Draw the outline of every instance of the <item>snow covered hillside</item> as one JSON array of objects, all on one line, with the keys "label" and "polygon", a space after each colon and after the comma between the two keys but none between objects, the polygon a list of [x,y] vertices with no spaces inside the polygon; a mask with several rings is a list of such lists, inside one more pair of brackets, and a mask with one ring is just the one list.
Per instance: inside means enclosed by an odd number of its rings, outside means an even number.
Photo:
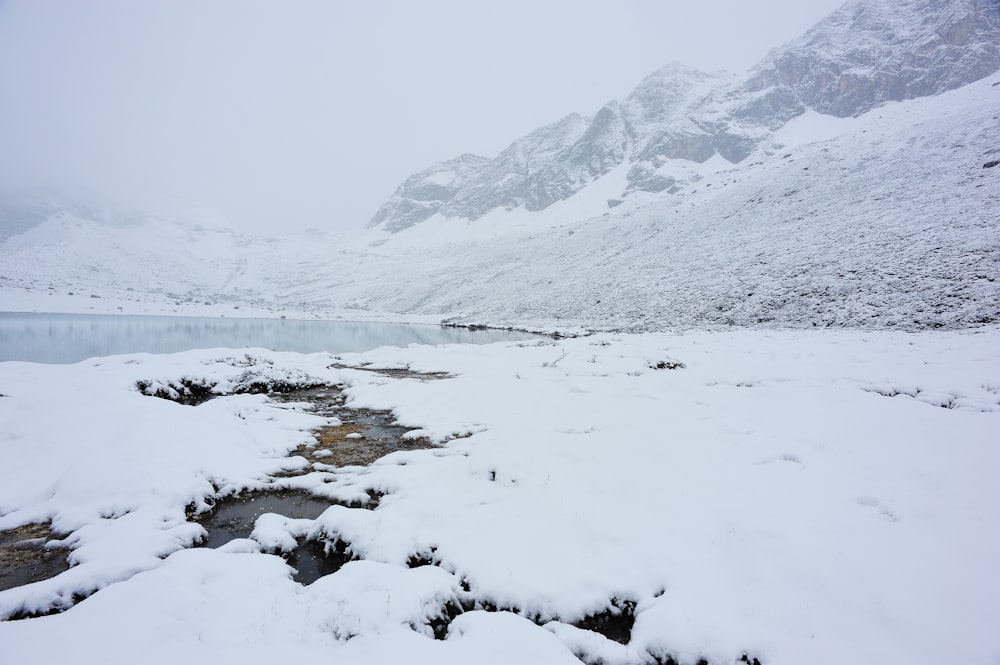
[{"label": "snow covered hillside", "polygon": [[[705,325],[757,325],[894,327],[958,327],[1000,320],[1000,168],[983,166],[1000,158],[1000,76],[995,75],[957,90],[912,101],[892,103],[855,118],[837,118],[809,112],[791,121],[738,166],[716,157],[705,162],[671,161],[671,177],[686,186],[674,195],[638,193],[608,211],[605,203],[626,185],[628,166],[622,165],[568,199],[537,212],[498,210],[475,222],[435,217],[396,234],[378,229],[335,237],[318,234],[252,240],[228,231],[145,222],[119,228],[61,213],[0,246],[0,282],[7,309],[90,311],[149,311],[143,303],[158,303],[153,310],[216,313],[255,306],[263,315],[285,312],[398,312],[401,318],[445,319],[543,327],[644,328]],[[66,302],[68,291],[76,292],[76,303]]]},{"label": "snow covered hillside", "polygon": [[[952,93],[882,107],[857,118],[838,119],[809,112],[794,120],[738,167],[717,158],[700,165],[676,162],[674,176],[688,185],[682,194],[635,197],[609,211],[584,219],[588,205],[599,206],[603,199],[595,186],[540,213],[499,212],[472,223],[436,218],[393,236],[378,250],[387,262],[397,255],[407,267],[408,281],[377,280],[382,288],[363,302],[379,308],[449,313],[501,323],[533,320],[637,326],[721,324],[754,325],[953,327],[998,320],[1000,316],[1000,169],[983,167],[1000,156],[1000,77],[995,76]],[[624,167],[604,178],[621,184]]]},{"label": "snow covered hillside", "polygon": [[[99,358],[72,365],[0,362],[0,530],[51,522],[50,548],[69,554],[73,567],[48,579],[0,591],[0,619],[73,606],[61,614],[0,622],[0,664],[36,662],[45,644],[64,645],[80,663],[273,662],[294,659],[351,663],[586,663],[590,665],[802,664],[995,663],[1000,654],[996,599],[1000,591],[1000,495],[995,474],[1000,465],[1000,332],[997,328],[960,332],[749,331],[597,336],[560,341],[383,349],[340,357],[223,349]],[[341,384],[352,408],[392,409],[399,423],[438,446],[387,455],[370,466],[327,464],[308,429],[341,424],[301,404],[243,392],[258,384]],[[310,519],[265,512],[249,534],[216,548],[191,548],[206,532],[195,518],[236,492],[305,490],[329,506]],[[306,585],[294,581],[287,557],[308,541],[354,560]],[[196,406],[174,402],[186,383],[214,398]]]}]

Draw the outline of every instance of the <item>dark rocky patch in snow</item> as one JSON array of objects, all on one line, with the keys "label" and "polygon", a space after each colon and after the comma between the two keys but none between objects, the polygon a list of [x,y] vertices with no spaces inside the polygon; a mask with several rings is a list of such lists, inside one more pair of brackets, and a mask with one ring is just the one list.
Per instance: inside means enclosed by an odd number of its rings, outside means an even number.
[{"label": "dark rocky patch in snow", "polygon": [[650,364],[650,368],[660,370],[665,369],[669,370],[682,369],[687,366],[682,362],[674,360],[661,360],[654,364]]},{"label": "dark rocky patch in snow", "polygon": [[18,621],[26,619],[30,619],[53,615],[62,613],[89,597],[94,590],[91,590],[85,593],[73,593],[65,600],[61,601],[61,604],[56,604],[51,606],[45,610],[30,611],[22,607],[20,610],[12,612],[7,616],[3,617],[2,621]]},{"label": "dark rocky patch in snow", "polygon": [[69,569],[65,548],[53,544],[53,534],[49,524],[30,524],[0,532],[0,591],[51,578]]},{"label": "dark rocky patch in snow", "polygon": [[202,377],[185,376],[178,379],[158,379],[140,380],[136,382],[136,389],[144,394],[188,405],[196,406],[216,397],[239,394],[284,394],[311,389],[330,387],[325,383],[303,373],[289,370],[275,370],[273,359],[258,357],[247,353],[240,357],[223,357],[212,362],[222,363],[243,370],[239,375],[224,385]]},{"label": "dark rocky patch in snow", "polygon": [[[334,369],[350,369],[375,373],[392,378],[403,379],[414,379],[422,381],[452,378],[454,376],[446,372],[420,372],[412,370],[408,368],[385,368],[365,366],[354,366],[335,363],[327,367]],[[468,329],[473,330],[472,325]]]},{"label": "dark rocky patch in snow", "polygon": [[629,599],[621,600],[617,598],[612,598],[608,608],[600,612],[587,615],[582,619],[573,623],[575,627],[599,633],[609,639],[627,645],[631,639],[631,634],[635,621],[635,615],[636,601]]},{"label": "dark rocky patch in snow", "polygon": [[415,553],[410,556],[407,562],[408,567],[412,569],[413,568],[430,565],[438,565],[440,562],[436,555],[436,548],[432,547],[429,551]]},{"label": "dark rocky patch in snow", "polygon": [[984,385],[989,397],[986,399],[971,397],[951,391],[942,391],[928,390],[920,387],[887,385],[885,386],[873,385],[863,387],[864,390],[884,397],[907,397],[939,408],[969,410],[981,412],[993,412],[1000,411],[1000,394]]},{"label": "dark rocky patch in snow", "polygon": [[471,603],[449,601],[442,606],[437,615],[430,619],[429,626],[433,632],[434,638],[438,640],[443,640],[447,638],[448,633],[451,622],[458,616],[464,612],[472,609]]},{"label": "dark rocky patch in snow", "polygon": [[[445,639],[451,622],[459,615],[467,611],[509,612],[522,617],[540,626],[553,622],[563,622],[558,616],[547,616],[537,612],[528,612],[520,608],[496,603],[490,599],[478,598],[470,593],[468,582],[463,579],[462,586],[464,592],[457,602],[450,601],[442,607],[438,615],[431,623],[436,639]],[[590,631],[599,634],[608,639],[626,645],[631,641],[631,635],[635,620],[635,609],[637,605],[636,600],[612,598],[605,610],[587,615],[575,621],[564,622],[582,630]],[[412,554],[408,563],[410,568],[426,565],[441,565],[433,549],[428,553]],[[589,661],[577,654],[585,662]]]},{"label": "dark rocky patch in snow", "polygon": [[246,376],[241,378],[231,391],[218,390],[218,384],[204,379],[185,377],[167,382],[141,380],[136,383],[136,388],[143,394],[191,406],[196,406],[217,397],[233,394],[285,394],[310,388],[324,387],[323,384],[312,382],[299,382],[278,380],[259,376]]},{"label": "dark rocky patch in snow", "polygon": [[[676,660],[673,656],[667,655],[660,655],[656,656],[652,656],[652,660],[648,661],[650,665],[686,665],[685,663]],[[742,663],[746,665],[762,665],[762,662],[757,658],[744,653],[737,659],[736,663]],[[700,659],[694,665],[716,665],[705,659]]]},{"label": "dark rocky patch in snow", "polygon": [[143,394],[191,406],[196,406],[220,395],[213,392],[215,384],[204,379],[184,378],[164,384],[152,381],[141,380],[136,383],[136,388]]}]

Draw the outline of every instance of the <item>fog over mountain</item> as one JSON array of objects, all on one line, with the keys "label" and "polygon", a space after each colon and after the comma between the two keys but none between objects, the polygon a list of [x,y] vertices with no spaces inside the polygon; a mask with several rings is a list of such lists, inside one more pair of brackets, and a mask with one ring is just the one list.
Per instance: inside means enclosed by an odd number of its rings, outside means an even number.
[{"label": "fog over mountain", "polygon": [[494,158],[465,153],[407,177],[363,230],[336,234],[314,231],[281,238],[258,238],[209,223],[66,206],[47,198],[0,209],[0,284],[7,309],[128,312],[249,313],[270,316],[379,317],[567,329],[573,327],[639,329],[708,325],[957,328],[1000,320],[1000,240],[995,211],[1000,208],[1000,119],[1000,5],[994,0],[854,0],[740,75],[709,74],[676,62],[656,70],[620,100],[607,103],[592,115],[570,114],[517,138]]},{"label": "fog over mountain", "polygon": [[403,178],[433,162],[469,152],[495,157],[512,139],[575,109],[585,113],[624,93],[650,71],[672,59],[704,69],[741,71],[758,60],[774,45],[792,38],[839,4],[840,0],[772,1],[766,11],[736,0],[717,0],[711,12],[687,2],[631,0],[610,4],[593,0],[510,1],[493,5],[452,0],[355,2],[220,0],[207,3],[35,0],[0,1],[0,87],[5,93],[0,131],[0,185],[41,188],[81,204],[173,216],[215,218],[245,232],[271,235],[313,227],[328,231],[361,229]]}]

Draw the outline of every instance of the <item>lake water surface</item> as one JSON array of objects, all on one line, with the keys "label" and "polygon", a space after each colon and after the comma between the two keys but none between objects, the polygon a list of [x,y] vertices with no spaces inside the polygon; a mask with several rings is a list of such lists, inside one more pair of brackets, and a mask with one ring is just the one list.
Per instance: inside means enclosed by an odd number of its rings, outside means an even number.
[{"label": "lake water surface", "polygon": [[232,348],[261,347],[279,351],[344,353],[366,351],[383,345],[406,346],[410,344],[485,343],[531,339],[536,336],[526,333],[490,330],[470,331],[466,329],[414,324],[273,319],[206,318],[154,316],[10,313],[0,312],[0,361],[13,360],[50,363],[72,363],[92,357],[136,352],[169,353],[193,349],[224,347]]}]

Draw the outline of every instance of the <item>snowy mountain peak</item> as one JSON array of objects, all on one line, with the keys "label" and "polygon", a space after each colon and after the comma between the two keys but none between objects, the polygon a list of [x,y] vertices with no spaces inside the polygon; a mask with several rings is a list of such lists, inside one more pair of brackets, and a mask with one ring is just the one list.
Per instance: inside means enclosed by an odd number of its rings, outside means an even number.
[{"label": "snowy mountain peak", "polygon": [[645,77],[620,103],[610,102],[589,119],[573,114],[519,138],[493,160],[479,158],[446,188],[429,191],[427,179],[456,161],[443,162],[406,180],[368,225],[397,233],[438,213],[443,217],[474,220],[497,208],[538,211],[575,194],[628,160],[627,183],[616,202],[637,192],[677,192],[684,185],[675,178],[679,163],[701,163],[717,155],[732,163],[740,163],[786,123],[808,110],[839,117],[857,116],[884,103],[933,95],[965,85],[1000,69],[1000,2],[996,0],[852,0],[798,38],[775,50],[743,77],[702,72],[675,61]]},{"label": "snowy mountain peak", "polygon": [[[778,118],[797,116],[796,105],[802,105],[820,112],[841,117],[857,115],[886,102],[938,94],[984,77],[1000,68],[1000,4],[995,0],[856,0],[848,3],[805,33],[802,37],[772,52],[753,71],[737,92],[750,94],[766,92],[774,101],[774,112]],[[752,116],[754,112],[740,113],[738,109],[736,115]],[[781,100],[792,100],[791,106]]]},{"label": "snowy mountain peak", "polygon": [[396,191],[390,199],[380,207],[367,226],[372,227],[384,224],[387,231],[394,232],[407,228],[428,218],[434,214],[448,201],[474,176],[481,171],[490,163],[491,159],[471,154],[464,154],[450,160],[439,162],[420,172],[410,176]]},{"label": "snowy mountain peak", "polygon": [[643,79],[629,94],[623,101],[623,106],[628,109],[628,114],[633,122],[640,123],[654,122],[678,110],[686,102],[693,91],[706,84],[717,85],[720,79],[720,75],[708,73],[674,62],[654,72]]}]

